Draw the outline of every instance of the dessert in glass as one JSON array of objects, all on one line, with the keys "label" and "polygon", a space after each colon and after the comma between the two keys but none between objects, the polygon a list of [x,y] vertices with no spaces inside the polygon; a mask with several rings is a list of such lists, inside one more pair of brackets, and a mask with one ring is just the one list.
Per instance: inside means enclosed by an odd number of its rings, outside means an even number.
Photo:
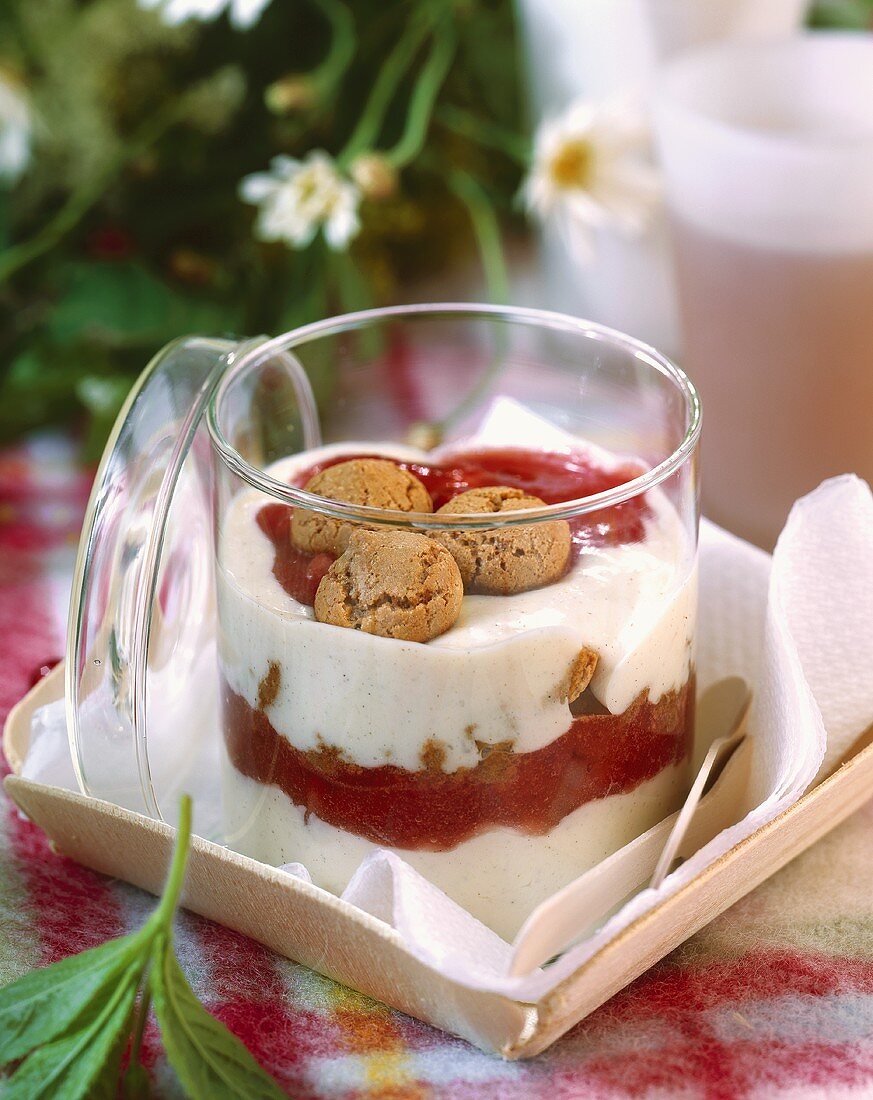
[{"label": "dessert in glass", "polygon": [[223,751],[222,778],[227,842],[267,864],[302,863],[316,884],[340,894],[364,858],[377,848],[389,848],[499,934],[510,939],[537,904],[679,807],[686,793],[693,738],[697,511],[695,453],[701,415],[693,388],[678,369],[651,349],[612,331],[554,314],[471,306],[401,307],[322,322],[240,353],[217,386],[209,411],[209,429],[217,456],[214,492]]}]

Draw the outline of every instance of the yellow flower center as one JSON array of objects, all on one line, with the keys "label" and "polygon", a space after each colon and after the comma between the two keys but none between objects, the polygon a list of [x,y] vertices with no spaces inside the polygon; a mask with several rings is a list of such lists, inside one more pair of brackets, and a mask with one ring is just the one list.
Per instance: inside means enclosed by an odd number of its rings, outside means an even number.
[{"label": "yellow flower center", "polygon": [[558,187],[588,189],[593,179],[595,153],[591,142],[584,139],[576,139],[563,144],[551,161],[550,172],[553,181]]},{"label": "yellow flower center", "polygon": [[299,194],[301,203],[308,203],[316,197],[319,191],[321,181],[312,173],[301,172],[298,182],[299,188]]}]

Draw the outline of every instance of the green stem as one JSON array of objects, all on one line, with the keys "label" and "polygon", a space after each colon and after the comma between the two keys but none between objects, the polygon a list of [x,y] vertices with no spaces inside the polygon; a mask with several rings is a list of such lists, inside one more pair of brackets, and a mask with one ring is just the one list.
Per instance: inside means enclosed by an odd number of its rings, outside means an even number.
[{"label": "green stem", "polygon": [[143,987],[134,1031],[128,1066],[133,1067],[139,1063],[142,1043],[151,1005],[152,996],[148,981],[148,972],[144,976]]},{"label": "green stem", "polygon": [[354,19],[346,4],[339,0],[316,0],[316,5],[329,23],[331,28],[331,43],[325,58],[310,72],[309,77],[320,89],[323,96],[337,85],[353,59],[356,47],[356,35]]},{"label": "green stem", "polygon": [[88,186],[75,193],[48,224],[32,238],[8,249],[0,257],[0,282],[4,281],[21,269],[53,248],[74,228],[103,193],[111,176],[108,172],[102,174]]},{"label": "green stem", "polygon": [[431,51],[412,92],[404,131],[394,148],[386,153],[386,159],[396,168],[401,168],[416,158],[424,146],[436,98],[453,62],[457,41],[451,22],[445,17],[439,22]]},{"label": "green stem", "polygon": [[[500,304],[507,303],[509,295],[509,283],[497,217],[485,191],[469,173],[456,169],[449,174],[448,185],[467,209],[479,249],[486,280],[492,300]],[[491,391],[494,383],[504,369],[508,347],[508,335],[504,326],[497,324],[492,329],[494,344],[490,363],[482,372],[479,378],[448,414],[431,425],[435,430],[438,438],[443,438],[452,426],[464,420],[472,410],[479,406],[484,396]]]},{"label": "green stem", "polygon": [[474,141],[484,147],[504,154],[517,162],[523,167],[528,167],[530,163],[530,149],[528,141],[521,135],[450,104],[445,104],[437,108],[435,116],[438,121],[459,135]]},{"label": "green stem", "polygon": [[160,902],[151,919],[157,925],[168,928],[176,910],[184,881],[191,835],[192,813],[192,804],[190,796],[186,794],[180,800],[179,820],[176,841],[167,880]]},{"label": "green stem", "polygon": [[491,299],[498,304],[507,303],[509,295],[509,283],[498,220],[487,194],[475,179],[467,172],[457,169],[450,173],[448,182],[450,188],[465,206],[469,215],[482,262],[483,270]]},{"label": "green stem", "polygon": [[354,156],[375,146],[384,121],[385,114],[399,84],[425,37],[429,27],[429,19],[419,12],[418,17],[409,20],[400,38],[382,65],[362,114],[338,161],[341,165],[349,162]]},{"label": "green stem", "polygon": [[0,254],[0,284],[23,268],[58,245],[65,236],[74,229],[103,195],[108,185],[129,162],[156,143],[167,130],[186,116],[189,106],[189,96],[168,105],[142,126],[130,144],[95,177],[72,194],[58,212],[34,237],[11,247]]}]

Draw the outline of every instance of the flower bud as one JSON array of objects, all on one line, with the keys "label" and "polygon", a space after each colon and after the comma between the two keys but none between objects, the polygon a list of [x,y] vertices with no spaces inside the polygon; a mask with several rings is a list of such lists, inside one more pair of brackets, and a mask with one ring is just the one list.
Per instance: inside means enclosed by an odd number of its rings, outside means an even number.
[{"label": "flower bud", "polygon": [[307,109],[314,105],[317,99],[317,92],[314,84],[306,75],[288,74],[268,86],[264,95],[266,105],[271,112],[278,115],[286,114]]},{"label": "flower bud", "polygon": [[367,153],[359,156],[353,161],[350,167],[351,176],[365,198],[374,201],[383,201],[395,195],[398,189],[398,175],[396,170],[385,157],[377,153]]}]

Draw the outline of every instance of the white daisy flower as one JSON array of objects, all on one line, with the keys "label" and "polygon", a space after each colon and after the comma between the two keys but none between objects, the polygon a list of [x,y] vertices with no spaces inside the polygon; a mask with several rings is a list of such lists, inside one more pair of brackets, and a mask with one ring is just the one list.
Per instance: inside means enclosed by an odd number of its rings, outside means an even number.
[{"label": "white daisy flower", "polygon": [[245,201],[261,207],[254,231],[259,238],[268,241],[285,241],[291,248],[302,249],[308,247],[321,227],[328,245],[335,250],[343,250],[359,229],[358,208],[361,197],[360,188],[340,174],[332,158],[322,150],[314,150],[302,161],[283,156],[273,158],[269,172],[252,174],[244,178],[240,185],[240,196]]},{"label": "white daisy flower", "polygon": [[242,30],[247,29],[256,23],[271,0],[139,0],[139,6],[145,9],[159,10],[163,21],[169,25],[176,25],[188,20],[212,21],[228,10],[231,24],[236,28]]},{"label": "white daisy flower", "polygon": [[593,256],[595,230],[611,226],[628,235],[640,235],[647,229],[660,197],[659,176],[647,158],[649,134],[642,116],[627,106],[611,103],[599,104],[579,100],[558,117],[543,122],[535,135],[533,165],[522,190],[528,209],[543,221],[554,218],[562,225],[574,250],[584,258]]},{"label": "white daisy flower", "polygon": [[22,175],[30,162],[33,123],[31,111],[27,98],[16,84],[0,73],[0,181],[12,186]]}]

